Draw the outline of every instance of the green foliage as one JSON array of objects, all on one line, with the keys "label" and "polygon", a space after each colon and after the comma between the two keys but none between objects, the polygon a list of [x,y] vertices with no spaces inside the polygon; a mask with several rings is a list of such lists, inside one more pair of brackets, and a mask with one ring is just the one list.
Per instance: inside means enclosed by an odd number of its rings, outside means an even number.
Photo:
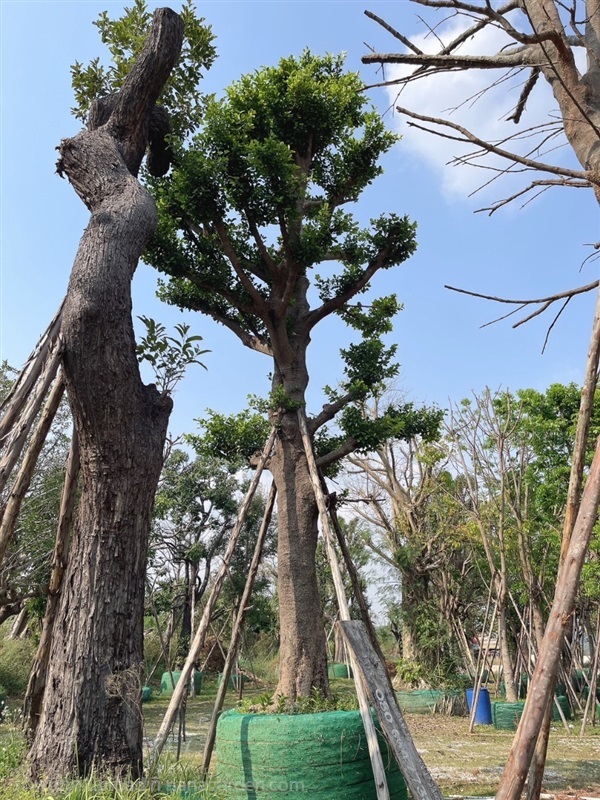
[{"label": "green foliage", "polygon": [[[133,6],[125,9],[122,18],[111,20],[105,10],[94,24],[100,32],[102,43],[107,45],[111,59],[109,66],[104,66],[100,58],[95,58],[86,66],[77,61],[71,68],[72,84],[75,97],[75,107],[71,110],[76,117],[85,122],[93,100],[116,92],[120,89],[135,59],[140,53],[147,36],[152,20],[152,14],[144,0],[134,0]],[[177,138],[183,139],[197,128],[202,118],[205,99],[197,90],[204,71],[210,68],[216,56],[212,31],[202,18],[196,16],[195,8],[191,0],[186,0],[179,12],[184,22],[185,31],[181,57],[172,72],[159,100],[169,113],[172,130]]]},{"label": "green foliage", "polygon": [[16,639],[0,638],[0,684],[11,697],[19,697],[23,696],[27,687],[29,676],[35,655],[36,648],[34,643],[30,638]]},{"label": "green foliage", "polygon": [[232,469],[247,465],[252,456],[263,449],[269,435],[270,423],[263,415],[248,410],[232,415],[227,415],[208,409],[204,419],[198,421],[203,430],[201,435],[190,434],[186,436],[186,440],[196,451],[200,456],[221,458],[231,464]]},{"label": "green foliage", "polygon": [[356,406],[349,406],[343,412],[340,424],[344,432],[356,441],[356,451],[364,453],[372,452],[383,442],[389,440],[409,440],[419,436],[428,441],[435,439],[439,432],[439,428],[444,412],[434,408],[415,408],[413,403],[407,403],[402,405],[390,406],[380,415],[374,417],[366,415],[363,410]]},{"label": "green foliage", "polygon": [[146,361],[150,363],[155,373],[157,387],[161,393],[167,394],[172,392],[177,384],[183,377],[188,366],[192,364],[197,364],[207,369],[198,357],[211,351],[201,349],[195,342],[202,341],[201,335],[189,335],[189,325],[183,323],[175,325],[176,337],[166,335],[166,328],[152,319],[144,316],[138,317],[146,327],[146,334],[140,341],[136,348],[136,352],[139,362]]},{"label": "green foliage", "polygon": [[421,663],[400,659],[396,665],[396,675],[401,684],[414,688],[416,688],[424,683],[428,676],[427,668]]},{"label": "green foliage", "polygon": [[311,714],[332,711],[349,711],[358,709],[358,700],[354,694],[332,695],[331,699],[326,697],[318,689],[312,689],[310,695],[303,697],[299,697],[296,701],[292,702],[284,696],[268,693],[252,698],[248,698],[239,705],[237,709],[240,713],[288,714]]},{"label": "green foliage", "polygon": [[[354,295],[368,290],[373,273],[402,262],[415,248],[413,223],[392,213],[371,221],[371,228],[362,230],[342,205],[357,200],[362,190],[380,173],[379,158],[397,139],[386,131],[380,118],[369,109],[357,74],[344,72],[342,56],[317,57],[306,51],[299,57],[282,59],[277,67],[269,67],[243,77],[229,88],[224,99],[210,103],[203,126],[189,149],[180,148],[172,176],[151,181],[161,218],[146,259],[172,278],[161,286],[161,298],[178,306],[200,310],[226,325],[249,346],[279,357],[279,348],[273,349],[273,338],[284,334],[294,348],[300,345],[299,331],[308,321],[306,271],[325,261],[337,260],[340,273],[328,278],[315,278],[322,302],[332,303],[326,313],[341,312],[369,341],[351,347],[347,354],[349,382],[361,396],[398,371],[392,363],[395,348],[385,349],[377,338],[389,328],[389,316],[399,307],[394,297],[375,301],[369,313],[344,308]],[[277,408],[295,408],[302,399],[287,391],[271,400]]]}]

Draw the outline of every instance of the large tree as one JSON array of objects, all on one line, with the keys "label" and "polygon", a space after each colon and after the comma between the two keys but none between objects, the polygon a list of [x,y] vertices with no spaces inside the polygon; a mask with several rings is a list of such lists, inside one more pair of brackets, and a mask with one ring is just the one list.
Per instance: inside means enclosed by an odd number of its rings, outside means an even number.
[{"label": "large tree", "polygon": [[[351,305],[353,299],[367,291],[376,273],[402,263],[415,249],[414,223],[395,214],[382,215],[362,229],[348,209],[380,172],[379,158],[395,141],[375,112],[368,109],[357,74],[344,72],[342,57],[317,57],[305,51],[300,57],[283,59],[278,66],[243,77],[208,107],[203,127],[189,147],[176,148],[176,168],[169,178],[152,182],[160,213],[159,227],[145,258],[170,277],[160,293],[167,302],[200,311],[227,327],[244,345],[268,357],[272,366],[272,389],[267,409],[279,435],[269,466],[278,489],[278,585],[281,631],[279,694],[292,700],[316,687],[328,692],[325,645],[315,565],[318,514],[299,428],[297,410],[305,406],[309,375],[307,355],[315,327],[336,313],[363,336],[342,353],[346,370],[341,390],[330,390],[329,402],[309,422],[310,434],[318,437],[319,464],[323,470],[356,448],[372,447],[384,435],[408,435],[428,423],[428,415],[408,407],[393,408],[375,425],[365,418],[360,406],[368,395],[398,369],[393,362],[394,348],[386,348],[382,340],[399,305],[393,296]],[[340,412],[341,433],[330,439],[319,430]],[[324,273],[308,277],[318,265]]]},{"label": "large tree", "polygon": [[131,282],[139,258],[156,225],[156,210],[152,199],[136,178],[150,140],[149,170],[161,175],[170,164],[158,131],[165,133],[165,115],[155,107],[166,81],[179,56],[183,35],[182,19],[168,9],[158,9],[143,48],[117,94],[93,105],[88,129],[60,144],[59,174],[65,174],[92,215],[75,259],[61,321],[64,378],[79,440],[82,484],[80,504],[54,628],[43,704],[29,758],[32,774],[54,783],[71,773],[87,774],[92,768],[139,777],[142,766],[142,730],[139,703],[139,671],[143,656],[143,620],[146,559],[153,500],[160,472],[168,418],[172,403],[171,398],[142,383],[137,362],[131,310]]}]

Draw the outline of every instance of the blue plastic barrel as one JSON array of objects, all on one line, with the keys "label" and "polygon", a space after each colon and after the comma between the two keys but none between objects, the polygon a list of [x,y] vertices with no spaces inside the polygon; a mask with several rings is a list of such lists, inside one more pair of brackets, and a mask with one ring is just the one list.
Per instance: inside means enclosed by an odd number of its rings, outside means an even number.
[{"label": "blue plastic barrel", "polygon": [[[475,724],[492,725],[492,714],[490,696],[487,688],[482,687],[479,691],[474,722]],[[472,710],[474,691],[474,689],[467,689],[466,692],[468,706],[470,711]]]}]

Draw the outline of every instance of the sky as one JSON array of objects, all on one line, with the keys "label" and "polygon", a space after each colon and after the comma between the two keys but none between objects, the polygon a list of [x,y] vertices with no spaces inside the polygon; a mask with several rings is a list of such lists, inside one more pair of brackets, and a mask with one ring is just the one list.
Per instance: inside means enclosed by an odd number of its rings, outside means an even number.
[{"label": "sky", "polygon": [[[373,295],[395,292],[404,305],[389,340],[397,343],[401,372],[396,386],[410,401],[444,406],[485,389],[545,388],[553,382],[582,382],[595,298],[587,296],[572,301],[553,330],[544,355],[541,351],[552,316],[544,315],[513,331],[510,321],[481,327],[507,311],[505,307],[446,290],[446,284],[496,296],[527,298],[546,296],[597,279],[597,262],[582,263],[599,237],[596,204],[591,192],[559,189],[522,208],[516,203],[490,216],[475,210],[514,191],[514,181],[496,181],[489,190],[469,195],[483,181],[481,171],[446,165],[453,154],[447,143],[408,128],[400,116],[392,112],[394,94],[375,88],[366,95],[403,138],[385,158],[383,175],[365,192],[359,207],[365,220],[386,211],[407,214],[418,223],[418,251],[408,262],[374,280]],[[19,368],[61,303],[80,237],[87,222],[87,212],[67,182],[55,175],[56,147],[62,138],[74,135],[81,126],[69,112],[73,104],[69,65],[106,55],[93,22],[104,9],[117,18],[125,4],[108,0],[0,0],[1,113],[0,358]],[[238,77],[308,47],[315,53],[347,53],[347,68],[359,71],[368,85],[382,80],[375,67],[361,65],[361,57],[370,51],[395,52],[397,41],[363,13],[369,8],[396,28],[419,35],[418,7],[408,2],[377,2],[345,0],[284,0],[274,2],[210,0],[197,6],[215,33],[218,56],[201,89],[218,93]],[[163,305],[155,298],[156,272],[141,264],[134,279],[134,315],[151,317],[170,327],[182,321],[203,338],[205,370],[193,366],[177,390],[170,431],[175,435],[194,430],[206,407],[228,413],[242,411],[248,394],[267,395],[269,360],[242,347],[234,336],[208,319]],[[342,379],[339,351],[352,337],[336,319],[315,332],[310,360],[309,412],[316,413],[323,401],[321,387]],[[455,75],[433,87],[422,83],[401,98],[425,113],[458,104],[478,91],[477,77]],[[497,132],[507,105],[515,104],[515,89],[463,107],[470,125]],[[531,108],[534,118],[544,118],[552,104],[542,91]]]}]

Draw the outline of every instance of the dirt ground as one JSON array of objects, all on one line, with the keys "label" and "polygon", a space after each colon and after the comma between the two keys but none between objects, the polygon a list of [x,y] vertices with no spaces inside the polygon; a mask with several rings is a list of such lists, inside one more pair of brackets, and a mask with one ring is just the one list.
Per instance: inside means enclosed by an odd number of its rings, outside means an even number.
[{"label": "dirt ground", "polygon": [[[446,797],[470,797],[493,796],[505,764],[513,736],[512,732],[499,730],[487,725],[478,725],[469,735],[467,718],[436,715],[405,714],[405,718],[420,754]],[[585,738],[579,738],[580,722],[574,721],[568,733],[561,724],[555,724],[552,730],[543,790],[548,796],[543,800],[568,800],[588,798],[600,799],[600,728],[588,728]],[[215,692],[208,685],[199,697],[188,701],[186,720],[186,740],[182,745],[182,753],[187,760],[200,763],[207,729],[213,705]],[[159,698],[143,705],[147,740],[150,743],[161,721],[168,702],[167,698]],[[230,707],[236,704],[236,697],[231,693],[225,706]],[[171,751],[178,745],[174,734],[167,745]]]},{"label": "dirt ground", "polygon": [[[504,767],[514,734],[509,731],[496,730],[493,726],[477,725],[471,735],[468,731],[468,720],[463,717],[432,716],[408,714],[405,717],[418,750],[445,795],[493,795]],[[588,729],[585,738],[579,738],[579,722],[567,732],[562,725],[554,725],[551,734],[543,790],[549,794],[600,798],[600,728]]]}]

